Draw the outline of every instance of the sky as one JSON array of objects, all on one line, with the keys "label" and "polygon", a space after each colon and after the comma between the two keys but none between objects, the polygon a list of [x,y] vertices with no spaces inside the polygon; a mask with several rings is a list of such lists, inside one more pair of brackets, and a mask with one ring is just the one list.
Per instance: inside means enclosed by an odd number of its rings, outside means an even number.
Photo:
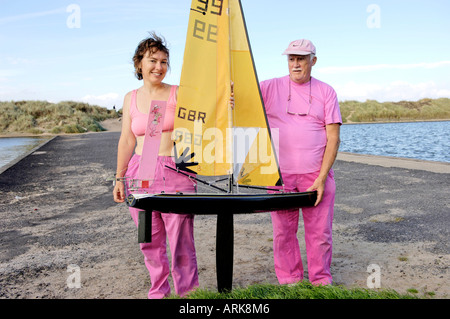
[{"label": "sky", "polygon": [[[312,71],[314,77],[329,84],[336,90],[339,100],[415,101],[424,98],[450,98],[450,0],[284,0],[241,0],[258,78],[260,81],[288,75],[287,58],[281,54],[292,40],[304,38],[311,40],[317,48],[317,62]],[[138,43],[152,30],[165,38],[169,46],[171,67],[164,82],[179,85],[191,0],[95,0],[42,0],[38,1],[0,0],[0,101],[43,100],[55,103],[70,100],[84,102],[110,108],[121,108],[126,93],[143,85],[134,76],[134,69],[131,60]]]}]

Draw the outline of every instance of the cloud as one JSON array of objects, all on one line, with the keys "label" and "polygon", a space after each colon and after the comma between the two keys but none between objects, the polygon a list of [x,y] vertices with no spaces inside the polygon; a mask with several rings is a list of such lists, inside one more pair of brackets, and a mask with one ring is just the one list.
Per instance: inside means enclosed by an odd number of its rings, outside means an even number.
[{"label": "cloud", "polygon": [[5,58],[6,62],[10,64],[15,66],[17,65],[30,64],[34,62],[31,59],[27,58],[15,57],[9,56]]},{"label": "cloud", "polygon": [[0,25],[3,25],[12,22],[20,21],[40,17],[56,14],[59,14],[65,12],[66,8],[60,8],[52,10],[38,12],[22,14],[13,16],[4,17],[0,17]]},{"label": "cloud", "polygon": [[339,100],[343,101],[348,100],[366,101],[368,99],[376,100],[380,102],[390,101],[395,102],[403,100],[414,101],[426,98],[450,98],[450,90],[448,84],[438,84],[432,81],[419,83],[410,83],[402,81],[396,81],[384,84],[380,84],[357,82],[352,81],[345,83],[333,85],[337,93]]},{"label": "cloud", "polygon": [[16,69],[17,70],[5,69],[0,69],[0,77],[6,77],[4,78],[12,77],[16,76],[22,73],[22,72]]},{"label": "cloud", "polygon": [[7,82],[11,84],[12,83],[16,81],[19,77],[19,76],[24,74],[25,72],[21,69],[13,69],[15,70],[9,69],[0,69],[0,83],[5,83]]},{"label": "cloud", "polygon": [[450,66],[450,61],[441,61],[437,62],[427,63],[403,64],[383,64],[371,65],[349,66],[342,66],[320,67],[314,70],[323,74],[333,74],[345,72],[345,73],[354,72],[365,72],[383,70],[400,70],[423,69],[431,69]]}]

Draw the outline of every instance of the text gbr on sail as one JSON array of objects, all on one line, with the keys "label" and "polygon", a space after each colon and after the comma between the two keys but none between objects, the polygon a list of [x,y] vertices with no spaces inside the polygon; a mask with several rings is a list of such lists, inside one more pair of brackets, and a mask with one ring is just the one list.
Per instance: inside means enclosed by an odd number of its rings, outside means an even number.
[{"label": "text gbr on sail", "polygon": [[193,122],[197,120],[199,121],[201,120],[204,124],[205,122],[206,114],[207,113],[193,110],[189,110],[183,107],[179,107],[177,117],[181,119],[186,119]]}]

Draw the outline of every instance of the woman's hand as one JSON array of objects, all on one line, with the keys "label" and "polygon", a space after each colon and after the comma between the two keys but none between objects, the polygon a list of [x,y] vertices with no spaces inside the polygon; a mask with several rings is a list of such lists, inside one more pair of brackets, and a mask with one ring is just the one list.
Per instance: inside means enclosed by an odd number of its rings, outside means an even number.
[{"label": "woman's hand", "polygon": [[119,180],[118,182],[116,179],[116,181],[113,192],[114,200],[115,202],[120,203],[124,202],[125,200],[125,193],[124,186],[123,182]]}]

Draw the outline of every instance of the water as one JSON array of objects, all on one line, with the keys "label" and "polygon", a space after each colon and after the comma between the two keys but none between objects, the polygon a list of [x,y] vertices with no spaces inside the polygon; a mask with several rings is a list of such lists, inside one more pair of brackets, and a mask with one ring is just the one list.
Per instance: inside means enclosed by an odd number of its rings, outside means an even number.
[{"label": "water", "polygon": [[29,152],[34,148],[48,140],[48,137],[44,138],[40,137],[12,137],[10,138],[0,138],[0,168],[1,168],[13,161]]},{"label": "water", "polygon": [[440,122],[428,122],[394,123],[364,124],[343,125],[341,128],[341,142],[340,151],[345,152],[374,155],[398,157],[445,162],[450,162],[450,121],[444,121]]}]

